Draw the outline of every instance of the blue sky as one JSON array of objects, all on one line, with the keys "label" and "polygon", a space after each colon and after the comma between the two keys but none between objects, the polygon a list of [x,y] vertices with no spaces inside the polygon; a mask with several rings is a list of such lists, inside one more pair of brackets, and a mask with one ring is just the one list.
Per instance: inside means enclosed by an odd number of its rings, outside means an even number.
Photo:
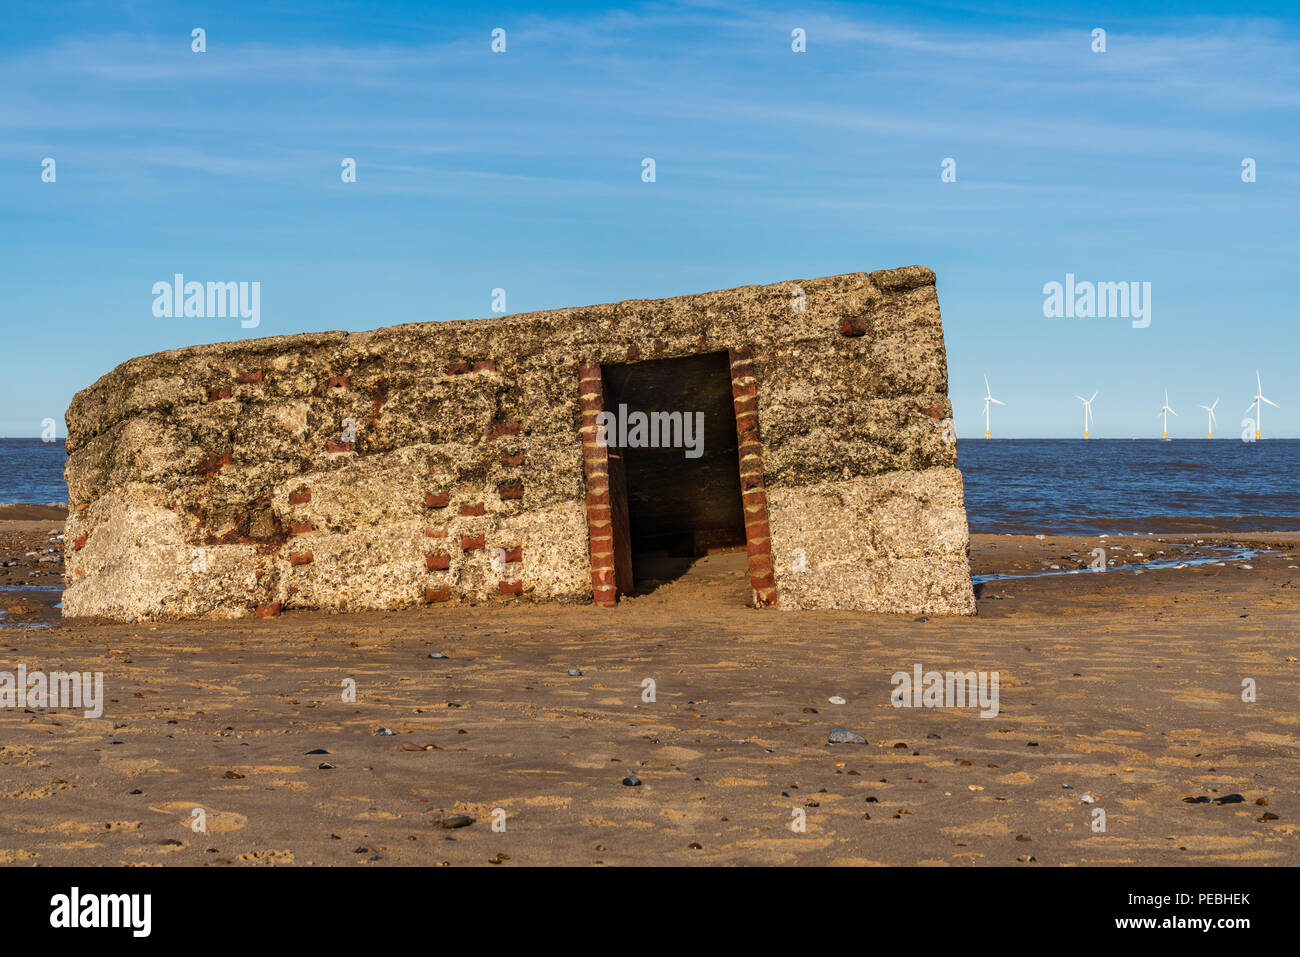
[{"label": "blue sky", "polygon": [[[1203,436],[1203,404],[1220,395],[1219,434],[1236,435],[1260,369],[1266,394],[1283,407],[1265,412],[1265,437],[1300,436],[1296,292],[1300,271],[1300,21],[1290,5],[997,4],[661,3],[450,6],[394,3],[48,4],[9,1],[0,45],[0,318],[6,362],[0,381],[0,435],[37,435],[46,416],[60,422],[72,394],[128,357],[199,342],[489,315],[493,288],[505,288],[509,313],[921,263],[937,270],[959,436],[982,435],[983,374],[1008,407],[995,409],[995,436],[1076,437],[1083,421],[1076,395],[1097,391],[1095,437],[1157,436],[1164,387],[1170,390],[1172,436]],[[261,282],[261,326],[242,330],[237,319],[155,319],[151,286],[179,271],[190,279]],[[1123,319],[1046,319],[1042,286],[1070,273],[1082,280],[1151,282],[1152,324],[1139,330]],[[340,182],[342,158],[358,160],[357,183]],[[192,28],[207,30],[207,53],[191,52]],[[490,52],[494,27],[507,30],[507,53]],[[642,157],[655,158],[657,182],[641,182]],[[41,182],[42,158],[56,159],[57,182]],[[1257,161],[1257,182],[1241,182],[1243,157]],[[807,53],[791,52],[793,28],[806,30]],[[941,182],[941,161],[956,160],[957,182]],[[1107,52],[1091,52],[1095,27],[1107,30]]]}]

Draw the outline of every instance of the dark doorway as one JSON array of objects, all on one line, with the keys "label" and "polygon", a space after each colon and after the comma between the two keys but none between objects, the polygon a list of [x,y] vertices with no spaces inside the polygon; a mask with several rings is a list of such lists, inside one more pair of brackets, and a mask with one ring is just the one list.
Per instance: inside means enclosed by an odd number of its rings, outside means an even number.
[{"label": "dark doorway", "polygon": [[745,525],[738,464],[736,417],[728,352],[716,352],[687,357],[603,366],[602,371],[607,429],[610,485],[619,590],[643,593],[685,573],[698,555],[745,546]]}]

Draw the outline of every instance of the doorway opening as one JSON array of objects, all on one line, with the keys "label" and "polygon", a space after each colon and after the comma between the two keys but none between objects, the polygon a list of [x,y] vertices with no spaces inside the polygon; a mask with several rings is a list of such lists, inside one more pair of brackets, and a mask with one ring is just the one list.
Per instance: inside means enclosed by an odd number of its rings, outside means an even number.
[{"label": "doorway opening", "polygon": [[684,574],[698,557],[712,552],[745,549],[746,533],[738,454],[737,420],[733,397],[731,359],[726,351],[676,358],[602,366],[603,400],[616,575],[620,592],[644,594]]}]

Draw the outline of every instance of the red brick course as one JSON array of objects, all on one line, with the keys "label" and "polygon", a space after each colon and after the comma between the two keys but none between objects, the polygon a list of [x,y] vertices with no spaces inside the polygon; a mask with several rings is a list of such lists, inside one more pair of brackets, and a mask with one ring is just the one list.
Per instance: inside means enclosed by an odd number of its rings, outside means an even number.
[{"label": "red brick course", "polygon": [[587,490],[587,514],[594,604],[610,608],[617,603],[618,591],[615,580],[612,514],[609,502],[608,451],[596,441],[596,416],[604,407],[603,384],[600,365],[580,365],[578,369],[584,472]]},{"label": "red brick course", "polygon": [[750,346],[730,350],[733,399],[737,422],[738,451],[746,534],[749,573],[754,606],[761,607],[774,605],[777,597],[770,543],[770,528],[763,475],[757,411],[757,387]]}]

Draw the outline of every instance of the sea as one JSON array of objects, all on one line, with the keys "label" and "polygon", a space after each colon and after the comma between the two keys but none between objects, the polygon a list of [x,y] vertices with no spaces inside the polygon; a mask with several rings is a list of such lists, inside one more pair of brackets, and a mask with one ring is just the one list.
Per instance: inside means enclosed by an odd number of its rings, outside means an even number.
[{"label": "sea", "polygon": [[0,504],[68,505],[68,493],[63,474],[66,456],[63,440],[47,442],[38,438],[0,438]]},{"label": "sea", "polygon": [[[1300,530],[1300,440],[1267,439],[1251,443],[1236,438],[1219,440],[1091,440],[959,439],[957,464],[963,475],[968,521],[972,532],[1002,534],[1125,534]],[[45,443],[39,439],[0,439],[0,503],[67,504],[63,441]]]},{"label": "sea", "polygon": [[1233,438],[1172,440],[1073,440],[971,439],[958,441],[958,466],[963,475],[969,526],[976,533],[1080,535],[1300,530],[1300,440],[1266,439],[1250,443]]}]

